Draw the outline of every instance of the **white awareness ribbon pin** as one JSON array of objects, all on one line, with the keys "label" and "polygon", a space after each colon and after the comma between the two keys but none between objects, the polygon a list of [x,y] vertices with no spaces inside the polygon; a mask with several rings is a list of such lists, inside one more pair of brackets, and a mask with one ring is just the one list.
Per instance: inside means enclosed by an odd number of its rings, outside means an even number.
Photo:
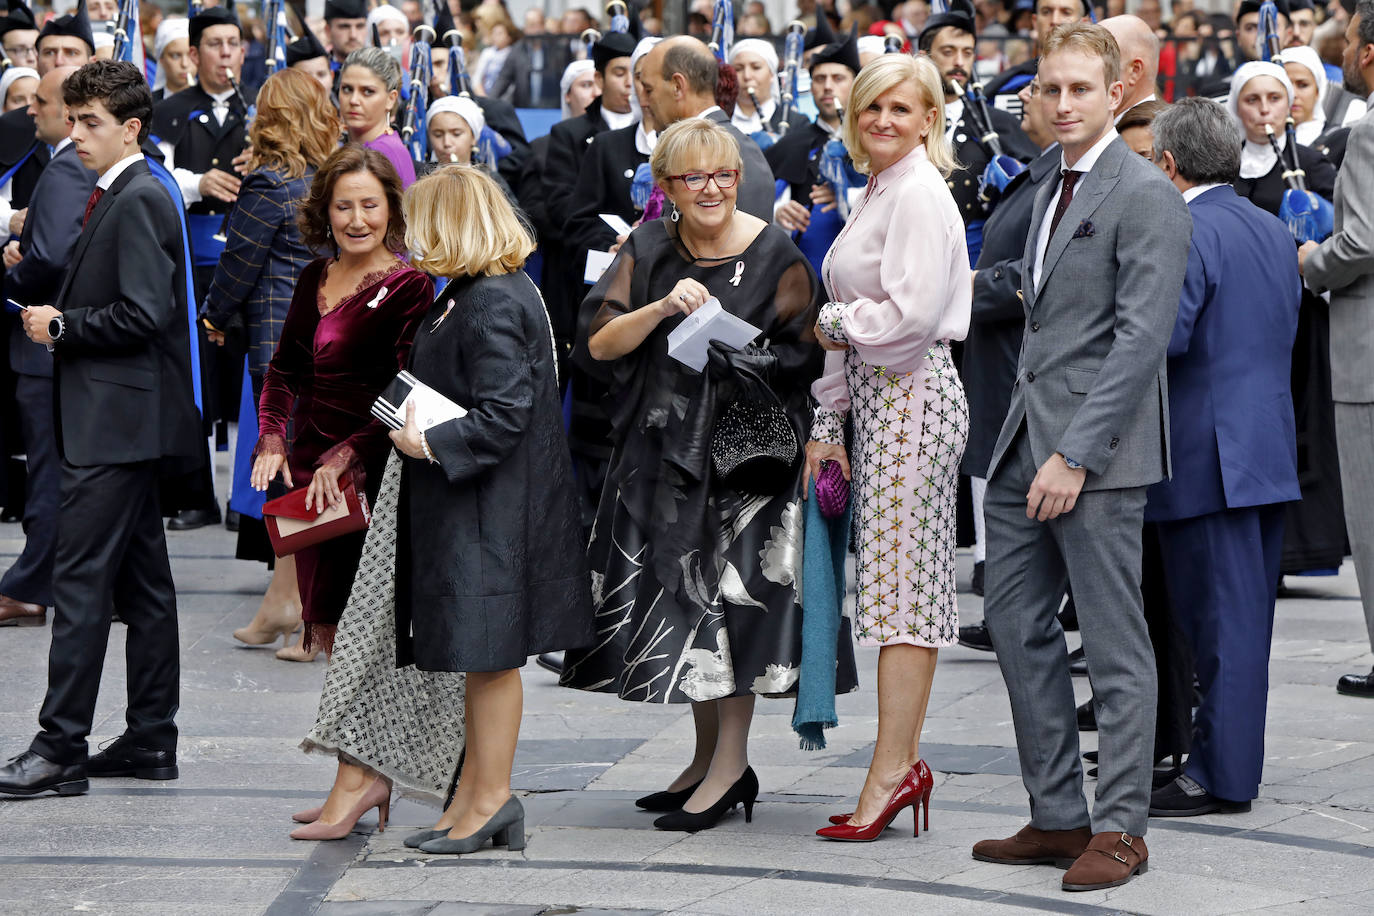
[{"label": "white awareness ribbon pin", "polygon": [[741,260],[736,263],[734,277],[728,282],[733,286],[738,288],[745,268],[745,263]]},{"label": "white awareness ribbon pin", "polygon": [[367,303],[367,307],[371,309],[376,309],[387,294],[388,290],[386,286],[383,286],[372,300]]}]

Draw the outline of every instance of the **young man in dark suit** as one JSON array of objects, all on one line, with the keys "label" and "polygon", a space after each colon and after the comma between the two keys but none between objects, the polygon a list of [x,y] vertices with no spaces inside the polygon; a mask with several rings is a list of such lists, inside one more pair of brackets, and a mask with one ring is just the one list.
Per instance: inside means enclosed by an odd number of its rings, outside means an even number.
[{"label": "young man in dark suit", "polygon": [[[183,239],[175,203],[150,171],[140,151],[152,114],[152,95],[139,69],[130,63],[95,60],[71,75],[62,88],[78,158],[100,177],[84,208],[84,226],[55,306],[32,306],[24,314],[25,331],[34,343],[53,347],[55,422],[62,468],[54,578],[54,617],[47,692],[39,717],[41,729],[28,750],[0,768],[0,794],[84,794],[90,775],[174,779],[179,670],[175,593],[157,499],[160,460],[191,457],[198,451],[198,417],[192,398]],[[87,762],[87,745],[112,618],[115,607],[127,625],[128,699],[125,734]]]}]

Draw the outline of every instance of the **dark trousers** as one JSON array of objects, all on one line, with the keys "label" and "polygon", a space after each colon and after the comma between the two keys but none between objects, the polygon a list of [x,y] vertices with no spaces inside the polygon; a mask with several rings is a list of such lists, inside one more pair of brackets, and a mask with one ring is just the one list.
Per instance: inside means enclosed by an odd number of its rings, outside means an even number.
[{"label": "dark trousers", "polygon": [[158,463],[152,462],[79,468],[63,462],[54,579],[54,609],[48,688],[39,716],[41,731],[30,747],[45,758],[70,765],[87,759],[87,737],[91,728],[114,608],[128,627],[126,650],[128,692],[127,733],[141,747],[175,750],[177,734],[174,717],[179,705],[179,651],[175,594],[157,496]]},{"label": "dark trousers", "polygon": [[1245,802],[1257,797],[1263,766],[1269,659],[1277,585],[1283,545],[1284,505],[1229,510],[1184,520],[1158,523],[1166,579],[1178,622],[1192,644],[1202,701],[1195,718],[1193,739],[1186,773],[1216,797]]},{"label": "dark trousers", "polygon": [[51,377],[17,375],[16,380],[16,401],[26,459],[27,476],[23,525],[26,541],[22,552],[0,581],[0,594],[28,603],[51,606],[53,602],[53,569],[61,469],[53,424],[53,382]]}]

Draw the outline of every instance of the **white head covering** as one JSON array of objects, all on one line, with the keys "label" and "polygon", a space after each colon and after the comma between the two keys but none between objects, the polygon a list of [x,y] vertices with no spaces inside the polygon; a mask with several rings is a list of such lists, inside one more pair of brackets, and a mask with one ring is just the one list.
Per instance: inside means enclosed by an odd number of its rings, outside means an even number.
[{"label": "white head covering", "polygon": [[867,54],[881,54],[885,53],[885,36],[875,35],[865,35],[858,38],[857,43],[857,50],[860,56]]},{"label": "white head covering", "polygon": [[1303,66],[1311,72],[1318,87],[1317,112],[1324,116],[1321,107],[1327,95],[1329,80],[1323,63],[1317,51],[1309,46],[1300,46],[1285,49],[1280,55],[1281,64],[1295,63]]},{"label": "white head covering", "polygon": [[736,56],[742,53],[750,53],[762,58],[772,73],[776,74],[779,66],[779,58],[776,50],[770,42],[760,39],[751,38],[740,40],[734,43],[730,51],[728,62],[733,65]]},{"label": "white head covering", "polygon": [[1294,94],[1292,83],[1283,67],[1275,62],[1251,61],[1236,70],[1231,79],[1230,89],[1226,103],[1227,109],[1234,119],[1240,122],[1238,111],[1238,99],[1245,85],[1256,77],[1269,76],[1279,80],[1285,88],[1291,104]]},{"label": "white head covering", "polygon": [[110,32],[97,29],[94,29],[92,35],[94,42],[94,48],[98,51],[103,48],[108,47],[113,47],[115,42],[114,35]]},{"label": "white head covering", "polygon": [[[645,55],[658,43],[664,39],[652,36],[641,39],[631,56],[631,73],[633,73],[638,62]],[[631,92],[631,108],[635,120],[642,123],[643,114],[638,97],[638,91]]]},{"label": "white head covering", "polygon": [[560,94],[562,115],[564,119],[571,117],[572,112],[566,100],[567,95],[573,83],[583,74],[594,72],[595,62],[591,60],[578,60],[571,63],[566,67],[560,82]]},{"label": "white head covering", "polygon": [[35,69],[24,67],[11,67],[6,70],[0,78],[0,107],[7,99],[8,92],[15,82],[22,78],[29,77],[38,79],[39,75]]},{"label": "white head covering", "polygon": [[[189,39],[189,18],[167,18],[160,23],[155,33],[154,48],[154,63],[158,64],[168,45],[176,39]],[[166,87],[166,69],[158,65],[152,89],[155,91]]]},{"label": "white head covering", "polygon": [[436,100],[429,108],[426,114],[426,128],[439,113],[454,113],[461,117],[468,125],[472,132],[474,140],[479,139],[485,124],[484,115],[479,105],[471,98],[449,95]]},{"label": "white head covering", "polygon": [[369,31],[373,25],[379,25],[383,22],[389,20],[399,21],[406,24],[409,30],[409,20],[402,11],[388,3],[383,3],[370,11],[366,20]]}]

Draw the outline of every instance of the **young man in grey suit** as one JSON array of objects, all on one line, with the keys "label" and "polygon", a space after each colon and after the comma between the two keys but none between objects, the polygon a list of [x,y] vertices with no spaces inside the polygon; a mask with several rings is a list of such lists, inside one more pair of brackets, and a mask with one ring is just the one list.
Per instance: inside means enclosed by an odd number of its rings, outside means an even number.
[{"label": "young man in grey suit", "polygon": [[[1374,108],[1352,127],[1348,138],[1346,156],[1335,187],[1335,233],[1323,243],[1307,242],[1298,251],[1306,286],[1317,292],[1330,291],[1332,389],[1345,514],[1369,635],[1374,645],[1374,360],[1374,150]],[[1374,0],[1359,0],[1347,30],[1343,67],[1346,88],[1362,96],[1369,95],[1374,85]],[[1374,698],[1374,673],[1344,675],[1338,682],[1339,693]]]},{"label": "young man in grey suit", "polygon": [[[1117,886],[1146,869],[1148,853],[1144,843],[1151,786],[1157,674],[1140,596],[1141,540],[1146,488],[1168,475],[1166,357],[1186,267],[1192,220],[1181,198],[1157,168],[1130,150],[1114,131],[1112,112],[1121,100],[1120,52],[1109,32],[1097,25],[1073,22],[1053,31],[1040,62],[1041,105],[1063,150],[1063,178],[1046,182],[1037,194],[1024,253],[1022,289],[1026,322],[1013,398],[988,470],[985,616],[1010,696],[1023,780],[1030,797],[1031,823],[1009,839],[980,841],[972,852],[978,860],[1017,865],[1045,863],[1068,867],[1062,888],[1073,891]],[[1063,632],[1055,615],[1071,583],[1094,691],[1101,750],[1100,776],[1091,819],[1083,792],[1074,696]]]}]

